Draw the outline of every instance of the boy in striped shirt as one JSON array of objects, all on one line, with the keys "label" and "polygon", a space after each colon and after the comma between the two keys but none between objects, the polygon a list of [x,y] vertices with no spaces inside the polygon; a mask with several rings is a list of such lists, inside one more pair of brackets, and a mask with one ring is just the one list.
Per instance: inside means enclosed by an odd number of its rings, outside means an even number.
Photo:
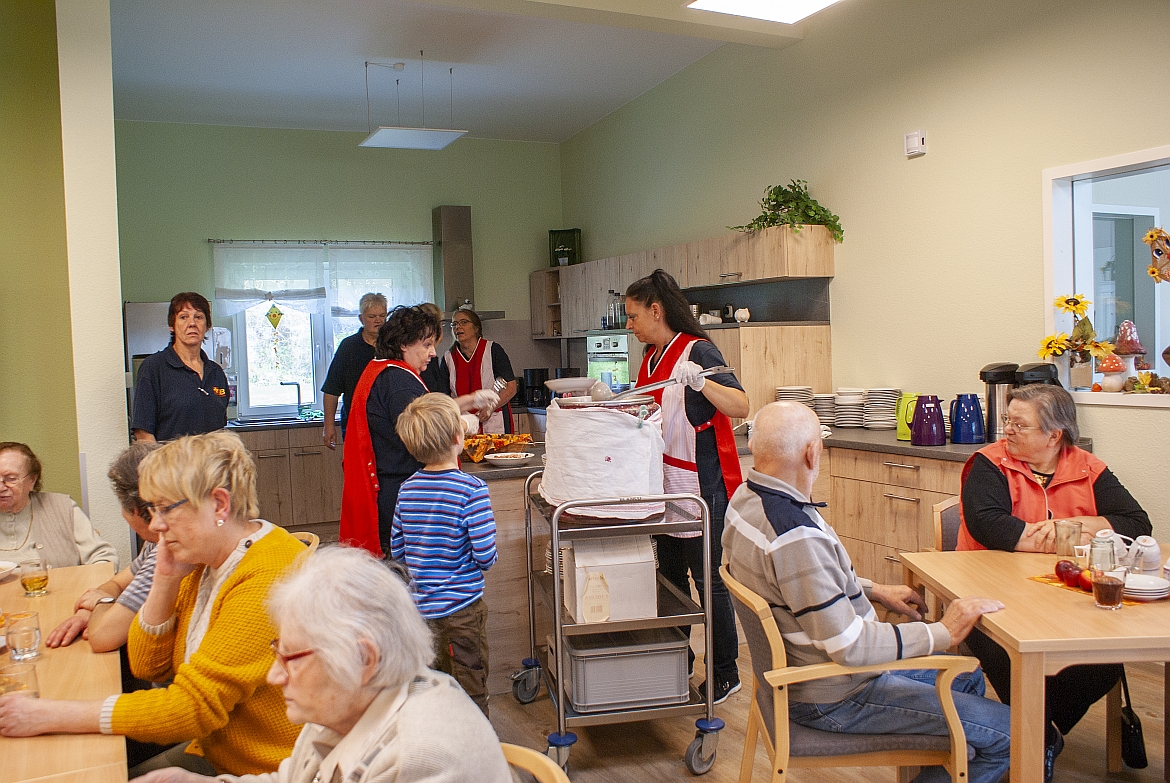
[{"label": "boy in striped shirt", "polygon": [[487,487],[483,481],[459,470],[458,458],[464,444],[464,426],[456,403],[446,395],[430,393],[413,400],[398,418],[395,429],[409,452],[425,466],[404,482],[399,493],[391,531],[391,558],[404,563],[412,576],[411,590],[418,608],[435,635],[437,658],[434,668],[452,675],[486,715],[488,713],[488,647],[486,635],[487,608],[483,599],[484,573],[497,561],[496,528]]}]

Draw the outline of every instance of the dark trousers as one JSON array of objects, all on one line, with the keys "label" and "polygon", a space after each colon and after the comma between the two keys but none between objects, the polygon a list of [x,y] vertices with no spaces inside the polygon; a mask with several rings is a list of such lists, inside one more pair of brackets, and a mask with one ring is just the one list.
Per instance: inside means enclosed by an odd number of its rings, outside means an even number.
[{"label": "dark trousers", "polygon": [[488,698],[487,685],[489,652],[486,634],[487,606],[481,597],[474,603],[445,617],[426,620],[434,635],[436,650],[435,669],[451,675],[463,688],[484,714],[488,715]]},{"label": "dark trousers", "polygon": [[[708,543],[702,537],[678,538],[670,536],[656,536],[659,571],[685,595],[690,595],[689,575],[694,580],[701,602],[703,597],[703,560],[705,545],[710,551],[711,573],[713,660],[716,676],[735,682],[739,680],[737,664],[738,642],[735,620],[729,593],[718,572],[722,556],[722,538],[727,499],[725,490],[721,485],[715,494],[703,497],[711,509],[711,537]],[[693,663],[694,653],[688,647],[688,657]],[[689,634],[689,626],[683,626],[683,630]]]},{"label": "dark trousers", "polygon": [[[1122,664],[1092,664],[1070,666],[1056,674],[1046,678],[1046,717],[1063,734],[1067,734],[1085,714],[1091,706],[1108,693],[1119,681],[1124,671]],[[1011,669],[1010,658],[1004,649],[978,629],[974,629],[965,641],[972,653],[980,662],[986,678],[993,686],[1002,703],[1010,704]]]}]

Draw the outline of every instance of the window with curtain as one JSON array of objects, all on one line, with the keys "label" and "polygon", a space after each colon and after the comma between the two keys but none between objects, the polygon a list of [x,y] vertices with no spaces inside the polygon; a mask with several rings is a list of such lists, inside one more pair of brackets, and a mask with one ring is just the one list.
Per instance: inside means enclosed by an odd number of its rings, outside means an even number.
[{"label": "window with curtain", "polygon": [[430,244],[223,242],[214,245],[215,290],[215,316],[232,318],[234,348],[238,361],[238,414],[242,419],[302,415],[309,407],[320,411],[322,402],[319,390],[338,342],[360,328],[358,302],[367,291],[385,294],[390,307],[431,301],[433,294]]}]

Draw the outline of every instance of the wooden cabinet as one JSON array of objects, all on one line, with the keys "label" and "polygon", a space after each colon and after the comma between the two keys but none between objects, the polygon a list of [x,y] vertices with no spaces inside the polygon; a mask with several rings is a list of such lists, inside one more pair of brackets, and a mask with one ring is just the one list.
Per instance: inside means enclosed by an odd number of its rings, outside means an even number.
[{"label": "wooden cabinet", "polygon": [[530,324],[532,337],[557,338],[562,335],[562,324],[560,294],[560,268],[534,270],[530,275]]},{"label": "wooden cabinet", "polygon": [[592,328],[592,321],[589,317],[590,295],[586,279],[586,273],[591,264],[578,264],[559,268],[562,334],[567,337],[583,337],[586,330]]},{"label": "wooden cabinet", "polygon": [[750,233],[734,233],[687,244],[687,287],[694,287],[791,277],[831,277],[834,273],[834,241],[825,226],[802,226],[798,234],[788,225]]},{"label": "wooden cabinet", "polygon": [[647,251],[645,267],[642,273],[632,278],[628,283],[639,277],[647,276],[657,268],[661,268],[673,276],[680,287],[685,288],[693,284],[689,282],[688,269],[687,244],[680,244]]},{"label": "wooden cabinet", "polygon": [[749,326],[711,329],[707,333],[729,365],[736,368],[736,375],[748,396],[751,417],[763,406],[775,400],[775,387],[789,385],[811,385],[815,394],[832,392],[830,327],[826,325],[776,325],[772,326]]},{"label": "wooden cabinet", "polygon": [[963,463],[856,450],[831,449],[831,506],[834,528],[851,557],[857,574],[881,583],[902,583],[902,570],[897,555],[898,551],[916,551],[934,545],[933,505],[958,494],[961,486],[960,475]]},{"label": "wooden cabinet", "polygon": [[315,533],[325,542],[336,541],[340,515],[343,480],[341,463],[343,448],[339,443],[336,450],[329,450],[322,443],[319,426],[308,427],[278,428],[239,433],[241,439],[252,454],[257,467],[257,491],[260,517],[284,528]]}]

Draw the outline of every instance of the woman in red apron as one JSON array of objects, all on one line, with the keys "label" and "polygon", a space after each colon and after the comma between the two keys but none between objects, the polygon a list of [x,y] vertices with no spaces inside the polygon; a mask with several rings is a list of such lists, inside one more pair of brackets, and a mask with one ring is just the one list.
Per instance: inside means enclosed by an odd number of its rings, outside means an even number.
[{"label": "woman in red apron", "polygon": [[717,704],[741,688],[737,665],[738,641],[733,611],[728,592],[717,572],[722,556],[721,540],[727,501],[741,482],[738,454],[729,417],[746,417],[750,411],[747,395],[731,372],[700,378],[702,369],[724,364],[724,360],[691,313],[689,304],[672,277],[660,269],[630,285],[626,291],[627,324],[639,341],[650,345],[638,374],[637,386],[673,378],[680,383],[652,393],[662,407],[665,448],[663,459],[665,493],[694,493],[703,497],[711,510],[711,540],[704,542],[699,532],[656,536],[660,571],[685,594],[689,594],[688,572],[702,596],[704,546],[710,555],[712,575],[713,654],[715,676],[714,697]]},{"label": "woman in red apron", "polygon": [[455,397],[472,393],[481,389],[491,389],[497,379],[502,379],[507,383],[499,393],[499,402],[496,408],[472,411],[477,414],[481,422],[480,433],[513,433],[514,428],[508,403],[516,393],[517,383],[508,357],[501,345],[482,338],[482,324],[478,315],[472,310],[459,309],[452,314],[452,326],[455,342],[443,358],[440,370],[448,375],[450,394]]},{"label": "woman in red apron", "polygon": [[[418,307],[395,307],[379,332],[375,348],[377,357],[368,364],[355,390],[344,446],[343,472],[344,476],[340,536],[341,542],[361,547],[380,557],[389,550],[390,532],[399,489],[404,481],[423,466],[407,450],[395,430],[397,418],[410,402],[429,391],[419,374],[436,354],[434,345],[440,333],[440,320]],[[498,396],[488,388],[455,399],[462,412],[498,404]]]}]

